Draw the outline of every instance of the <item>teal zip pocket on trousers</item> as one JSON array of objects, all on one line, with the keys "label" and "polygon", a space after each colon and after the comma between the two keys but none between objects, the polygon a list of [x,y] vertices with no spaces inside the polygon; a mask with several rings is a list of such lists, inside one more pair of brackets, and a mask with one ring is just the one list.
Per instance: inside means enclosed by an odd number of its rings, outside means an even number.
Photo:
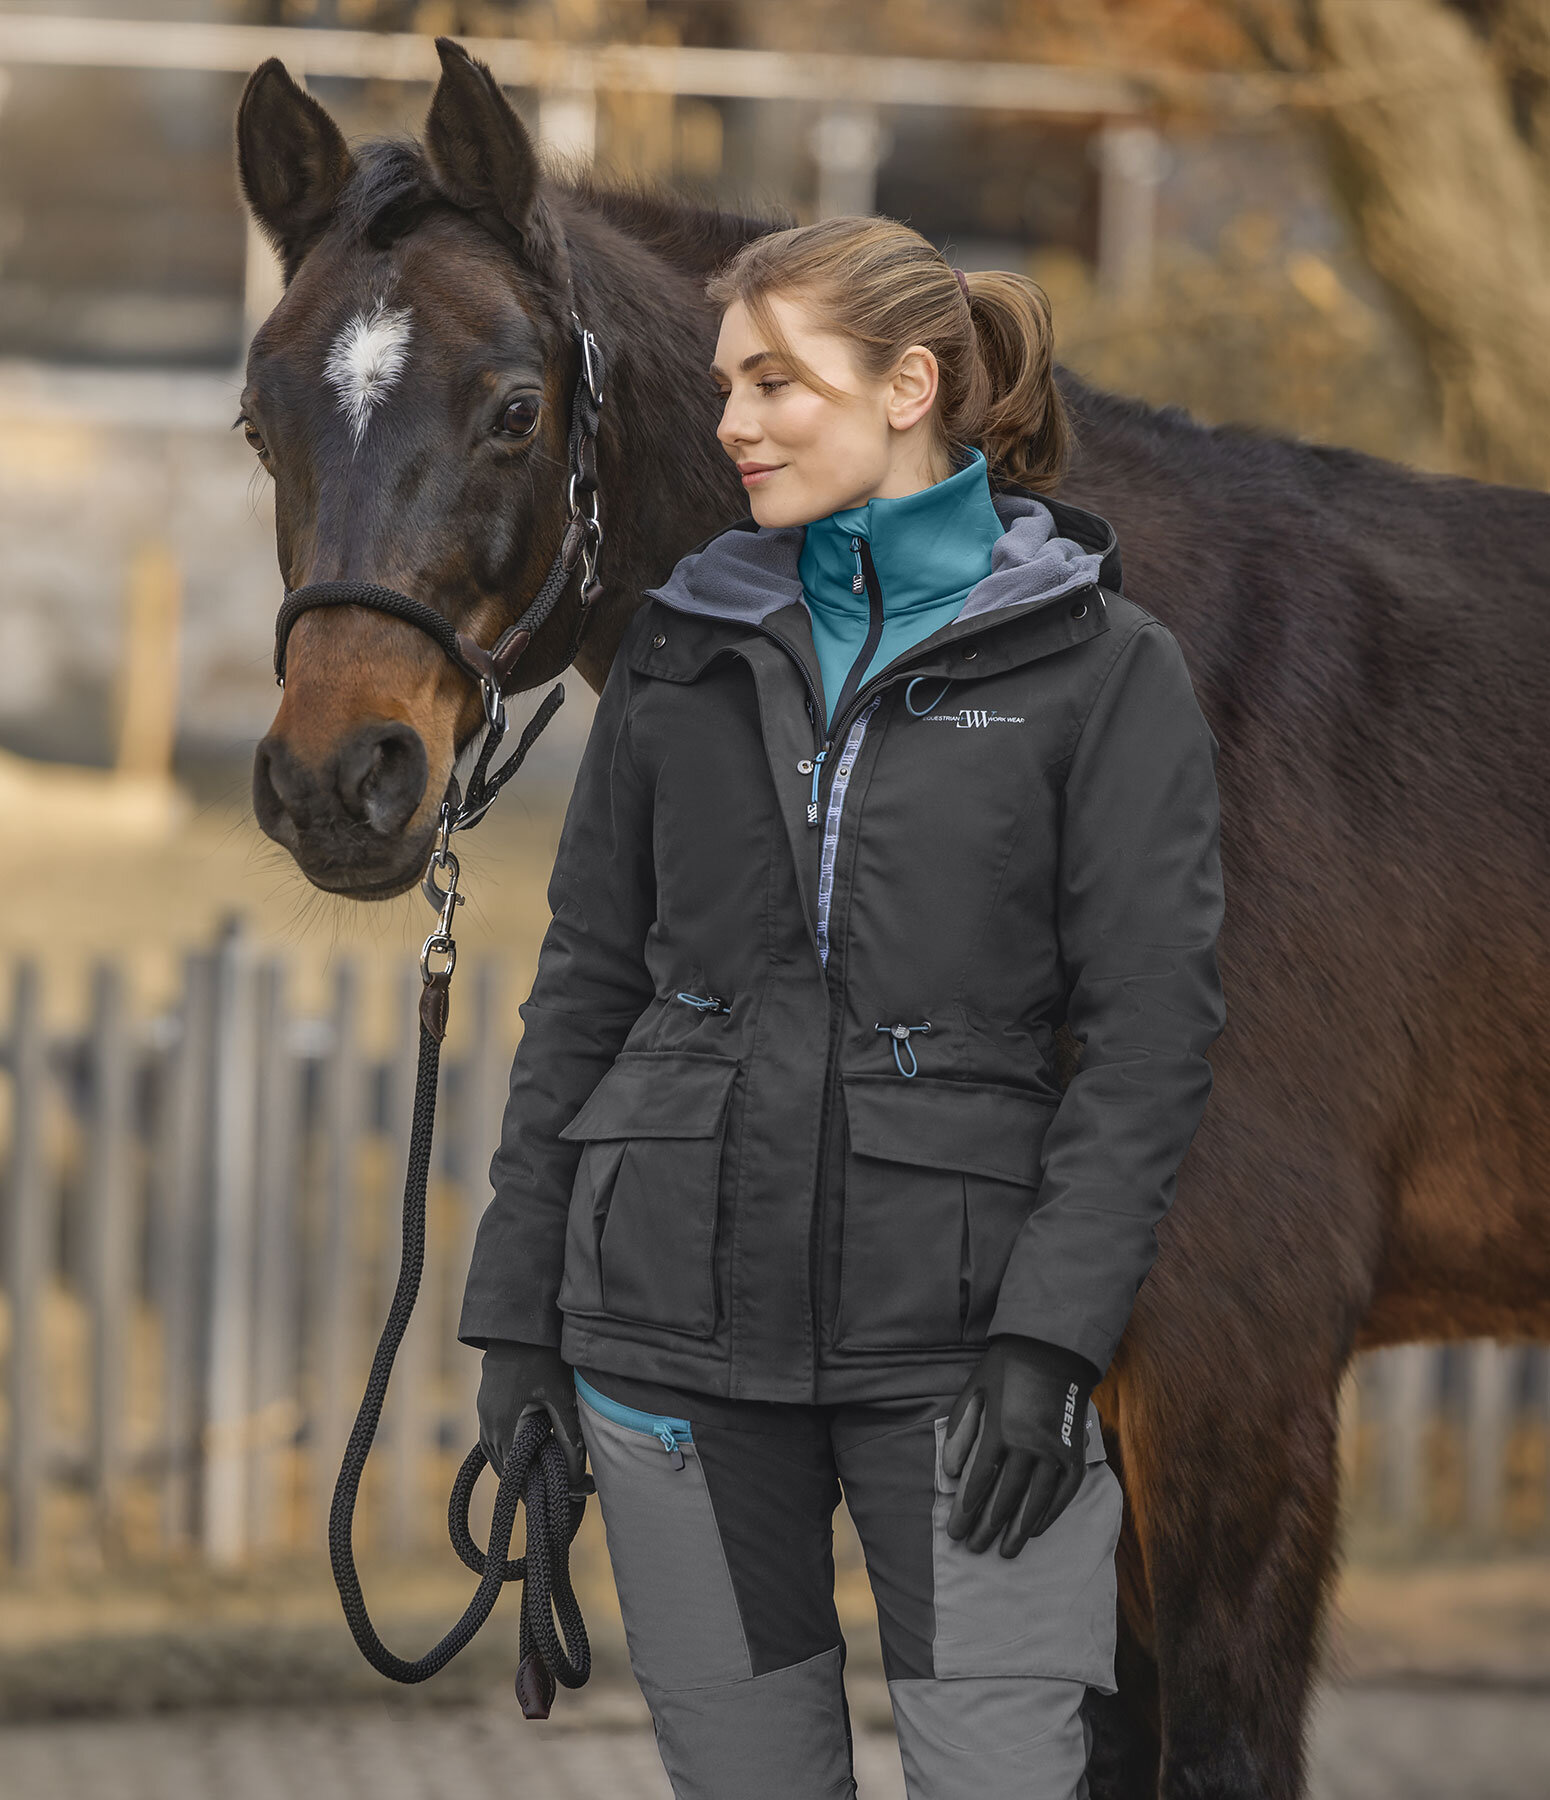
[{"label": "teal zip pocket on trousers", "polygon": [[674,1469],[681,1469],[686,1465],[681,1445],[693,1442],[690,1420],[652,1414],[611,1399],[597,1390],[576,1372],[574,1379],[577,1392],[593,1411],[623,1428],[656,1437],[673,1459]]}]

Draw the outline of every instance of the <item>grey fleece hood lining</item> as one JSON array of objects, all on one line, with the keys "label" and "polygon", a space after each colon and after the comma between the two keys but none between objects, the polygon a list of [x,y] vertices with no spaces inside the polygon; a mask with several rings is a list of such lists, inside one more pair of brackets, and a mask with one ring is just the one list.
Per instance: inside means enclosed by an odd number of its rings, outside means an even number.
[{"label": "grey fleece hood lining", "polygon": [[[644,593],[680,611],[753,624],[805,597],[798,566],[806,529],[805,525],[775,528],[727,529],[699,551],[683,557],[663,585]],[[1037,498],[995,493],[992,500],[1006,529],[992,547],[992,571],[973,587],[953,622],[1032,602],[1046,602],[1098,582],[1105,552],[1089,550],[1072,538],[1059,535],[1052,510]]]}]

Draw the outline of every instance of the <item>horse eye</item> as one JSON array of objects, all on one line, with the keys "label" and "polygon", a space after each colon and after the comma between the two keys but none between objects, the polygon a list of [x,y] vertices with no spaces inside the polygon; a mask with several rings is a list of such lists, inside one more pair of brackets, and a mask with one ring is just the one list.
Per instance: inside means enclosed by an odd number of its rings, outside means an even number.
[{"label": "horse eye", "polygon": [[245,438],[249,445],[261,459],[267,458],[267,448],[261,435],[251,420],[243,419],[242,425]]},{"label": "horse eye", "polygon": [[539,404],[537,398],[525,396],[512,401],[505,410],[500,429],[504,434],[516,437],[524,437],[530,435],[536,426],[539,414]]}]

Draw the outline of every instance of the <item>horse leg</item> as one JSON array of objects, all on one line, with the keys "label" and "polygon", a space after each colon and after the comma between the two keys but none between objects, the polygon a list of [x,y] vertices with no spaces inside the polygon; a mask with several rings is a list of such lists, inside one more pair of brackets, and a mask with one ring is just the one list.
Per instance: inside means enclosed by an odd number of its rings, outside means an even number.
[{"label": "horse leg", "polygon": [[[1129,1498],[1121,1431],[1106,1422],[1105,1441],[1109,1462],[1128,1494],[1117,1555],[1118,1610],[1115,1670],[1119,1690],[1111,1696],[1089,1688],[1083,1708],[1091,1733],[1087,1775],[1089,1800],[1154,1800],[1157,1790],[1160,1752],[1157,1667],[1144,1557]],[[1101,1389],[1097,1397],[1101,1414],[1108,1412],[1108,1394]]]},{"label": "horse leg", "polygon": [[1285,1352],[1289,1338],[1265,1332],[1263,1322],[1226,1323],[1215,1347],[1192,1340],[1167,1344],[1166,1367],[1139,1343],[1120,1384],[1130,1488],[1147,1565],[1155,1632],[1161,1737],[1158,1800],[1299,1800],[1304,1792],[1304,1736],[1308,1696],[1335,1559],[1338,1533],[1337,1410],[1343,1355],[1318,1356],[1316,1323],[1304,1319],[1297,1351],[1275,1367],[1276,1344]]}]

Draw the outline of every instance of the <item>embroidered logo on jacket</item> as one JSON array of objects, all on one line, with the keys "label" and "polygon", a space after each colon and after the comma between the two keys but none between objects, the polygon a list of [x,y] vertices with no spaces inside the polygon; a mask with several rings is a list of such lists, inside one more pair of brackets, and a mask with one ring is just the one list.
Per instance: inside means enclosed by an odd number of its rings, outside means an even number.
[{"label": "embroidered logo on jacket", "polygon": [[925,722],[951,723],[958,728],[986,727],[998,723],[1021,724],[1027,722],[1023,715],[1004,715],[992,709],[963,708],[956,712],[927,714]]}]

